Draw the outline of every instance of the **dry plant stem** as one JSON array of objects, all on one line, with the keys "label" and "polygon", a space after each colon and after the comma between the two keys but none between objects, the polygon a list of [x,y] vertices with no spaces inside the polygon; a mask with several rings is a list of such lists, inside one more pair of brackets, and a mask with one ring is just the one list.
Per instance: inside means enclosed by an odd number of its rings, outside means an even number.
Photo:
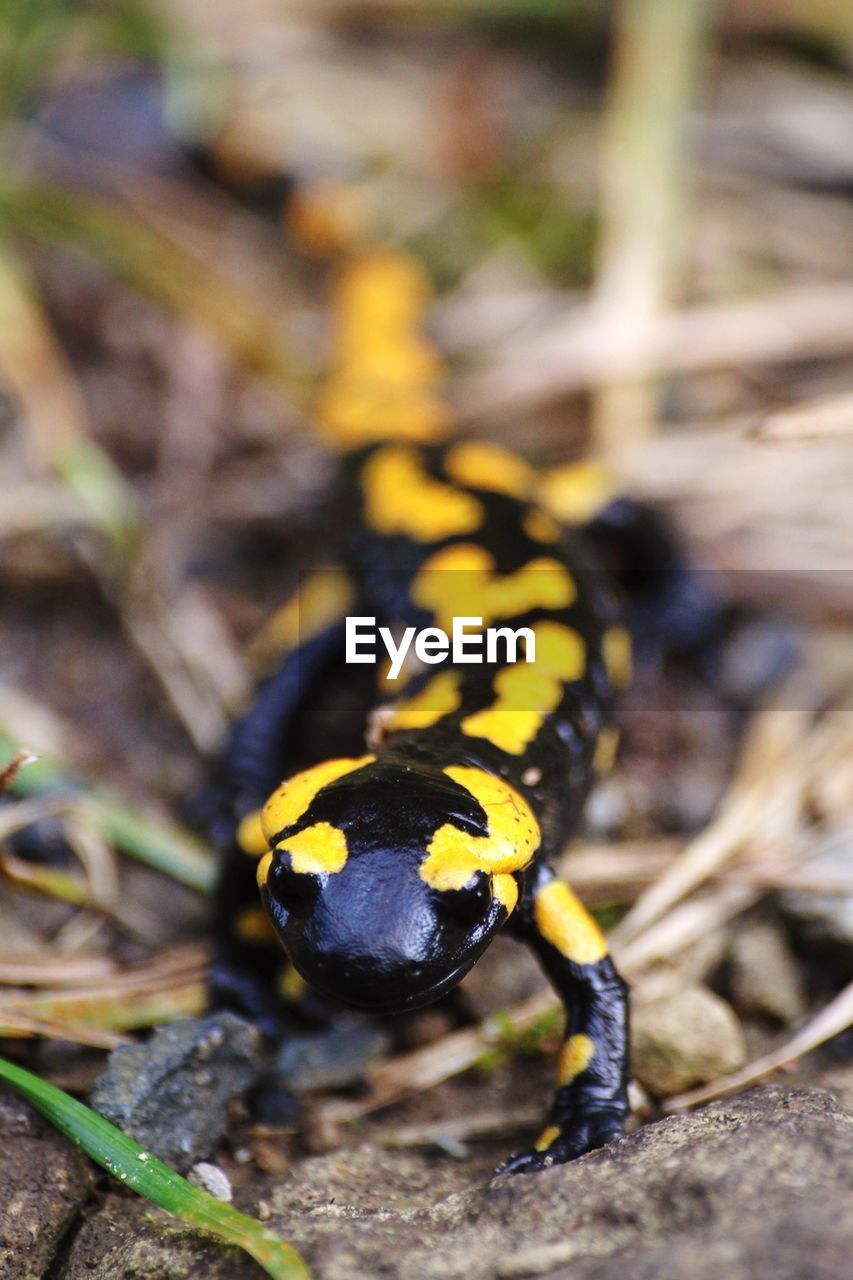
[{"label": "dry plant stem", "polygon": [[756,716],[744,747],[737,781],[731,788],[718,816],[663,874],[659,880],[647,889],[613,932],[612,941],[617,949],[631,941],[741,850],[748,839],[754,838],[756,823],[767,821],[768,808],[781,801],[787,806],[794,802],[798,793],[797,781],[783,765],[796,757],[796,751],[805,738],[804,718],[791,711],[766,711]]},{"label": "dry plant stem", "polygon": [[675,1112],[710,1100],[743,1087],[769,1073],[792,1063],[833,1036],[844,1031],[853,1024],[853,983],[851,983],[805,1027],[780,1048],[755,1060],[737,1072],[719,1078],[702,1087],[669,1099],[662,1105],[665,1112]]},{"label": "dry plant stem", "polygon": [[766,415],[754,425],[753,434],[761,443],[796,445],[804,442],[838,437],[845,438],[853,437],[853,392],[838,395],[824,396],[808,402],[794,405]]},{"label": "dry plant stem", "polygon": [[528,409],[553,401],[572,391],[652,376],[798,361],[814,357],[848,356],[853,348],[853,287],[847,282],[822,285],[791,285],[760,298],[697,306],[659,316],[642,335],[611,330],[591,303],[575,308],[561,323],[550,320],[539,335],[514,341],[496,355],[488,367],[458,378],[453,387],[453,400],[460,418],[467,422],[501,412]]},{"label": "dry plant stem", "polygon": [[[601,156],[602,194],[598,276],[593,301],[604,327],[640,341],[667,304],[680,254],[679,226],[683,208],[685,122],[705,33],[706,0],[622,0],[616,5],[612,79],[604,114]],[[658,389],[650,379],[602,386],[592,404],[593,432],[600,452],[609,454],[654,429],[658,415]]]},{"label": "dry plant stem", "polygon": [[[35,754],[25,749],[19,749],[14,752],[11,759],[0,771],[0,795],[13,785],[21,770],[29,764],[34,763],[38,758]],[[0,833],[2,833],[2,826],[0,826]]]}]

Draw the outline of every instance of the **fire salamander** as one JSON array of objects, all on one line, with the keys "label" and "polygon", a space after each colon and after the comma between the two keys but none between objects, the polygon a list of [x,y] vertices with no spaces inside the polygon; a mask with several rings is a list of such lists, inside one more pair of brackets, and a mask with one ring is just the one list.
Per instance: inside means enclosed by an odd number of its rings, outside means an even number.
[{"label": "fire salamander", "polygon": [[[266,916],[297,973],[321,995],[362,1009],[389,1012],[424,1006],[455,986],[502,929],[531,946],[566,1007],[566,1031],[558,1059],[556,1096],[536,1145],[505,1164],[506,1172],[533,1171],[578,1157],[622,1133],[626,1110],[628,998],[599,926],[550,865],[576,828],[589,786],[612,763],[617,737],[610,720],[614,696],[630,677],[631,645],[611,590],[578,533],[569,531],[536,497],[543,492],[533,468],[513,451],[479,440],[453,438],[438,390],[440,364],[419,330],[427,295],[417,268],[403,254],[379,251],[352,256],[336,287],[335,359],[318,404],[318,421],[343,455],[342,487],[332,512],[348,543],[338,565],[305,574],[294,599],[273,616],[254,649],[269,669],[252,708],[236,727],[220,771],[229,813],[240,821],[219,898],[231,932],[216,971],[221,990],[241,990],[265,930],[256,908],[246,906],[246,882],[255,872]],[[450,629],[458,616],[482,618],[482,626],[520,631],[517,659],[533,644],[536,660],[511,662],[501,645],[487,662],[409,661],[393,683],[376,667],[343,664],[346,617],[372,618],[398,638],[406,627]],[[333,680],[369,688],[375,704],[363,744],[323,759],[298,758],[304,723]],[[560,514],[585,523],[609,496],[600,468],[581,462],[560,477]]]}]

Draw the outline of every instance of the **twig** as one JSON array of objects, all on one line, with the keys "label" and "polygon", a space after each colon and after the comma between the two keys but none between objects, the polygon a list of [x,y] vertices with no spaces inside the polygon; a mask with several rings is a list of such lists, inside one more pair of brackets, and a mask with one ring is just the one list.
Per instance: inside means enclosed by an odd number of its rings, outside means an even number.
[{"label": "twig", "polygon": [[663,1103],[663,1110],[667,1112],[679,1111],[731,1092],[753,1082],[768,1073],[790,1064],[835,1035],[841,1033],[853,1024],[853,983],[850,983],[841,993],[799,1032],[780,1048],[755,1060],[740,1070],[717,1079],[702,1087],[670,1098]]}]

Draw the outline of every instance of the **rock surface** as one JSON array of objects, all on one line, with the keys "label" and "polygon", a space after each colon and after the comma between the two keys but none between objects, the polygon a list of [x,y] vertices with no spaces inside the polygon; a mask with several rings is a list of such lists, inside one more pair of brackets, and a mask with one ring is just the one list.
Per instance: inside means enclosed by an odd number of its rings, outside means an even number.
[{"label": "rock surface", "polygon": [[742,925],[735,931],[730,951],[730,979],[732,996],[739,1011],[745,1014],[753,1013],[786,1024],[798,1021],[806,1012],[806,998],[799,969],[780,929],[768,922],[756,921]]},{"label": "rock surface", "polygon": [[687,986],[667,997],[646,1001],[635,999],[632,1008],[631,1060],[634,1077],[654,1096],[665,1098],[739,1068],[746,1059],[746,1046],[742,1028],[732,1008],[705,986]]},{"label": "rock surface", "polygon": [[108,1070],[96,1081],[90,1104],[108,1119],[181,1173],[211,1154],[225,1131],[229,1101],[246,1093],[260,1076],[260,1035],[255,1027],[232,1013],[222,1012],[204,1018],[180,1019],[157,1031],[146,1044],[119,1048],[110,1055]]},{"label": "rock surface", "polygon": [[319,1280],[506,1280],[540,1275],[555,1280],[684,1280],[803,1280],[834,1280],[846,1273],[853,1244],[853,1119],[823,1090],[766,1086],[694,1114],[666,1119],[577,1162],[542,1173],[461,1188],[457,1171],[444,1184],[443,1167],[427,1156],[362,1149],[306,1161],[276,1193],[272,1224],[301,1248]]},{"label": "rock surface", "polygon": [[0,1280],[40,1280],[47,1269],[65,1232],[69,1229],[94,1186],[89,1163],[23,1101],[8,1093],[0,1097]]}]

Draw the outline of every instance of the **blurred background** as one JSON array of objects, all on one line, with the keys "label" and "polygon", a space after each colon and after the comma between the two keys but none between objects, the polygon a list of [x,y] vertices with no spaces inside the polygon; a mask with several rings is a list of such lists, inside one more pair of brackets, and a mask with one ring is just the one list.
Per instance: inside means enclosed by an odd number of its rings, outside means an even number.
[{"label": "blurred background", "polygon": [[[3,951],[45,958],[44,983],[55,980],[54,958],[104,953],[133,962],[203,931],[213,870],[205,847],[174,823],[252,686],[244,649],[318,547],[313,517],[336,464],[313,427],[313,406],[334,355],[329,318],[340,252],[352,243],[391,245],[417,261],[435,290],[427,330],[444,363],[443,393],[460,429],[512,444],[543,467],[592,454],[606,456],[628,491],[671,511],[694,558],[715,572],[731,600],[784,617],[799,632],[797,683],[776,696],[798,715],[757,734],[738,773],[743,706],[657,717],[640,703],[629,720],[623,762],[592,805],[589,839],[622,841],[611,858],[577,856],[576,882],[604,911],[622,913],[712,818],[730,786],[765,785],[717,848],[718,859],[748,854],[738,897],[710,863],[687,888],[713,883],[709,936],[783,882],[803,888],[801,859],[831,845],[828,883],[849,902],[851,763],[849,710],[853,550],[853,13],[849,0],[433,0],[235,0],[126,3],[5,0],[0,17],[0,734],[4,756],[21,743],[43,756],[16,781],[24,800],[0,823],[0,837],[50,818],[75,852],[72,865],[34,867],[3,851]],[[151,972],[145,1000],[115,1002],[117,976],[70,1012],[53,989],[11,993],[0,1011],[4,1029],[109,1046],[131,1028],[203,1007],[203,953]],[[778,664],[773,639],[747,634],[732,677],[753,691]],[[683,886],[622,932],[626,944],[686,892]],[[830,924],[851,952],[850,913]]]}]

